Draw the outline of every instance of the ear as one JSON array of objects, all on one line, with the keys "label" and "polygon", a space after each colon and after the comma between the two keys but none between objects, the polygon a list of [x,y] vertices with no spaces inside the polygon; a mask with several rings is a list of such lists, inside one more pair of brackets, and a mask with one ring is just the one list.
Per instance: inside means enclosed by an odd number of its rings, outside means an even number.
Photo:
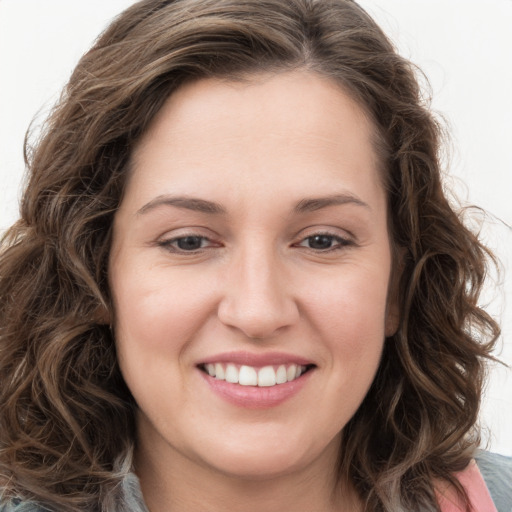
[{"label": "ear", "polygon": [[385,322],[385,336],[390,337],[394,335],[397,331],[399,326],[400,318],[400,314],[398,302],[395,297],[392,301],[389,297],[388,299]]},{"label": "ear", "polygon": [[400,318],[401,316],[399,295],[400,289],[400,282],[403,272],[406,249],[402,247],[392,249],[393,256],[392,259],[392,269],[391,269],[386,308],[385,329],[385,336],[388,337],[393,336],[397,331],[400,324]]},{"label": "ear", "polygon": [[111,317],[110,311],[106,304],[100,304],[94,313],[93,318],[96,323],[102,325],[110,325],[112,320]]}]

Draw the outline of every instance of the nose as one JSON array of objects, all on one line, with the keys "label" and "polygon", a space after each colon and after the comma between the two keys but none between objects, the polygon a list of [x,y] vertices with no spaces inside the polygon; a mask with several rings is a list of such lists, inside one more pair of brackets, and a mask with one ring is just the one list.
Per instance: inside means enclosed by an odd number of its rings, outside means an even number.
[{"label": "nose", "polygon": [[246,250],[231,262],[224,285],[224,291],[218,309],[218,316],[221,322],[230,327],[240,331],[249,338],[256,339],[272,338],[298,321],[299,317],[298,305],[291,292],[290,280],[285,277],[284,267],[285,263],[279,261],[279,257],[270,250],[264,251]]}]

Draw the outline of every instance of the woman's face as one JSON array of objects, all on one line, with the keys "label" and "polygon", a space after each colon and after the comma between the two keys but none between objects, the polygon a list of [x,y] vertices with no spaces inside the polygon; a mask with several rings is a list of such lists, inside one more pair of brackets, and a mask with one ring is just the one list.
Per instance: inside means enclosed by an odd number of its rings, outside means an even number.
[{"label": "woman's face", "polygon": [[150,459],[155,466],[190,464],[231,475],[253,477],[285,474],[315,466],[332,469],[339,446],[340,433],[360,405],[377,371],[385,336],[395,332],[396,308],[387,301],[391,266],[385,195],[372,142],[373,127],[359,107],[333,82],[305,71],[258,76],[244,83],[207,79],[184,86],[170,97],[134,151],[132,174],[115,221],[109,272],[115,307],[115,328],[120,369],[139,407],[137,418],[139,457]]}]

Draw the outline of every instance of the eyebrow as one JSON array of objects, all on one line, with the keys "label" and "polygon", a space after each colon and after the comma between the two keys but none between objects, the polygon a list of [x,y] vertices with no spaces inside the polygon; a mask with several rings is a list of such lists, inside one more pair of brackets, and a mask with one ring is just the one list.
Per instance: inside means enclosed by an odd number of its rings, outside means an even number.
[{"label": "eyebrow", "polygon": [[339,205],[352,204],[366,208],[371,210],[371,207],[366,203],[353,194],[347,193],[336,194],[323,197],[311,198],[306,198],[302,200],[295,206],[294,211],[297,213],[306,213],[316,211],[327,207]]},{"label": "eyebrow", "polygon": [[[137,211],[138,214],[144,214],[161,206],[170,206],[208,214],[227,214],[226,209],[218,203],[202,199],[185,196],[179,196],[161,195],[150,201]],[[322,197],[306,198],[299,201],[293,209],[295,213],[306,213],[315,211],[332,206],[349,204],[353,204],[370,209],[369,205],[354,195],[347,193]]]},{"label": "eyebrow", "polygon": [[163,195],[155,198],[143,206],[137,213],[140,214],[144,214],[160,206],[171,206],[203,213],[214,214],[225,214],[226,210],[219,204],[211,201],[184,196],[175,196]]}]

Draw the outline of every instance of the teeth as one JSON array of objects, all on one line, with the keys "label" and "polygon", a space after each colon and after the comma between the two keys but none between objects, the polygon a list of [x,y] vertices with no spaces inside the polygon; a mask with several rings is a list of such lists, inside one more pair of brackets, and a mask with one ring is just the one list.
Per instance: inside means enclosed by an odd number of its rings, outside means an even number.
[{"label": "teeth", "polygon": [[228,364],[226,368],[225,379],[227,382],[232,383],[238,383],[239,381],[239,371],[236,366],[232,364]]},{"label": "teeth", "polygon": [[224,380],[230,383],[239,384],[243,386],[247,386],[270,387],[292,381],[296,379],[305,372],[307,367],[295,364],[285,365],[281,365],[277,367],[267,366],[258,369],[247,365],[238,366],[231,363],[225,365],[221,363],[207,364],[203,367],[209,375],[219,380]]},{"label": "teeth", "polygon": [[276,373],[272,366],[268,366],[261,368],[258,372],[258,386],[263,387],[268,387],[276,385]]},{"label": "teeth", "polygon": [[258,385],[258,375],[255,369],[251,367],[247,366],[241,366],[239,373],[239,381],[238,379],[239,384],[246,386],[254,386]]},{"label": "teeth", "polygon": [[279,366],[277,371],[276,374],[276,383],[279,384],[286,383],[287,381],[287,371],[285,365],[280,365],[282,366]]},{"label": "teeth", "polygon": [[225,380],[225,373],[223,365],[219,364],[221,363],[216,363],[215,366],[215,377],[220,380]]}]

